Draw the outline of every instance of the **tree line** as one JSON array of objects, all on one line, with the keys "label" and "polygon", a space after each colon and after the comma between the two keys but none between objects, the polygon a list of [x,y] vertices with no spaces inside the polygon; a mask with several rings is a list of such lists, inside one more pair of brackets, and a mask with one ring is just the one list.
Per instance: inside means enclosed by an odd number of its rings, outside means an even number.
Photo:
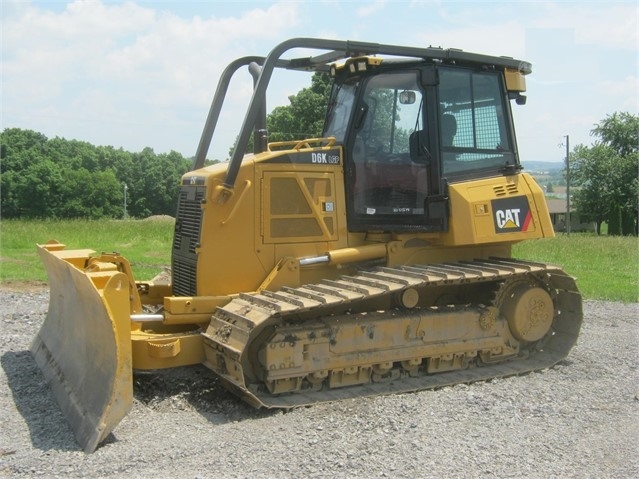
[{"label": "tree line", "polygon": [[91,219],[110,218],[122,218],[125,212],[124,203],[125,194],[127,199],[126,210],[128,216],[141,218],[153,215],[175,215],[180,179],[190,168],[193,161],[174,151],[157,155],[150,147],[134,153],[108,146],[95,146],[86,142],[61,138],[48,139],[45,135],[31,130],[9,128],[0,133],[0,212],[3,218],[87,218]]}]

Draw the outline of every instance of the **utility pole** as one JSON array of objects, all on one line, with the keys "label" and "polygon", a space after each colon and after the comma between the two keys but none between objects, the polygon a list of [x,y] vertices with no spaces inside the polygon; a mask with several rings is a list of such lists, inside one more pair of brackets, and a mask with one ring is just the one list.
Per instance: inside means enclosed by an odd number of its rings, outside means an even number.
[{"label": "utility pole", "polygon": [[570,203],[570,176],[569,153],[569,135],[565,135],[566,143],[566,229],[567,235],[570,235],[571,229]]},{"label": "utility pole", "polygon": [[123,211],[123,219],[126,220],[127,218],[127,193],[128,187],[126,183],[123,183],[124,192]]}]

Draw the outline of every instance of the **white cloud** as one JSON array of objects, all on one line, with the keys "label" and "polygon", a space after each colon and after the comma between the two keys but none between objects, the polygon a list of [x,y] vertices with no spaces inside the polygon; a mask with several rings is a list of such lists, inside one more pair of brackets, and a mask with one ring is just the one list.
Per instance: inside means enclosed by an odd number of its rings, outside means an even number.
[{"label": "white cloud", "polygon": [[418,36],[420,44],[430,45],[434,47],[451,48],[456,48],[471,52],[482,53],[492,55],[503,55],[523,58],[525,49],[525,40],[524,31],[519,23],[515,20],[508,20],[495,25],[480,24],[476,25],[442,26],[441,28],[429,29]]},{"label": "white cloud", "polygon": [[426,28],[415,36],[425,44],[447,48],[451,47],[493,54],[523,56],[526,49],[526,31],[533,29],[546,29],[550,32],[556,29],[571,30],[576,44],[583,45],[595,45],[600,48],[605,47],[637,51],[638,25],[639,6],[632,3],[587,2],[580,4],[573,2],[556,3],[546,2],[508,2],[499,6],[500,14],[496,14],[497,8],[489,8],[483,3],[445,3],[425,1],[427,2],[412,2],[411,6],[427,8],[436,16],[441,18],[437,26]]},{"label": "white cloud", "polygon": [[387,2],[386,0],[376,0],[363,7],[357,8],[357,16],[362,17],[366,17],[374,14],[383,10]]},{"label": "white cloud", "polygon": [[569,28],[574,29],[576,43],[595,45],[602,47],[618,48],[636,51],[637,43],[639,6],[635,3],[603,2],[586,2],[582,4],[574,2],[566,3],[544,4],[544,14],[539,16],[537,23],[537,28]]},{"label": "white cloud", "polygon": [[[187,101],[198,105],[204,99],[208,100],[212,91],[212,85],[228,62],[235,57],[247,54],[237,46],[240,40],[244,45],[274,37],[276,32],[295,25],[297,21],[297,8],[294,3],[274,4],[266,10],[254,9],[246,12],[240,17],[203,19],[197,16],[186,20],[170,13],[162,13],[150,27],[137,36],[134,42],[122,48],[115,49],[108,54],[102,68],[121,78],[130,78],[132,74],[143,75],[153,80],[157,79],[174,89],[171,97],[180,97],[179,101]],[[268,25],[270,28],[255,28],[256,25]]]},{"label": "white cloud", "polygon": [[639,77],[630,75],[616,80],[608,80],[601,82],[601,90],[606,92],[606,96],[610,96],[618,99],[619,110],[626,111],[635,114],[639,114]]}]

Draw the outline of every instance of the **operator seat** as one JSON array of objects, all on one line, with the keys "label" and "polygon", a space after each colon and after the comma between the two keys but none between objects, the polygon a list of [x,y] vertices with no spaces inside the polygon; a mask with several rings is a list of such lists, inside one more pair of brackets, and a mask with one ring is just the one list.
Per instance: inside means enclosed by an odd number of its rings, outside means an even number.
[{"label": "operator seat", "polygon": [[442,147],[453,147],[453,141],[457,131],[457,122],[455,116],[449,113],[445,113],[447,114],[442,115],[441,126],[441,135]]},{"label": "operator seat", "polygon": [[443,173],[447,173],[454,169],[458,158],[458,153],[452,149],[455,136],[457,132],[457,122],[455,116],[450,113],[446,113],[441,116],[440,130],[442,166]]}]

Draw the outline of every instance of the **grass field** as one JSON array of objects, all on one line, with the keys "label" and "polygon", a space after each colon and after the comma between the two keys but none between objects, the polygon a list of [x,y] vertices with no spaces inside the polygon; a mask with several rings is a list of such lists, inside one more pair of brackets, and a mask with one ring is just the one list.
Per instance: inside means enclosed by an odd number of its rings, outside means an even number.
[{"label": "grass field", "polygon": [[101,252],[119,252],[131,262],[136,279],[149,279],[170,265],[171,246],[174,222],[170,219],[147,220],[116,220],[94,221],[73,220],[63,221],[1,221],[0,226],[0,281],[5,282],[34,281],[46,281],[47,277],[36,250],[36,243],[45,243],[49,240],[54,239],[66,245],[67,249],[88,248]]},{"label": "grass field", "polygon": [[[99,251],[117,251],[131,261],[136,279],[149,279],[166,267],[170,265],[170,251],[174,224],[172,220],[157,220],[67,221],[1,221],[0,226],[0,281],[4,283],[23,282],[44,282],[47,278],[36,251],[35,244],[54,239],[66,244],[68,248],[90,248]],[[555,263],[563,266],[566,272],[576,277],[580,290],[585,298],[632,302],[639,302],[639,243],[637,238],[627,237],[613,237],[574,233],[569,236],[561,234],[554,238],[520,243],[514,247],[513,255],[518,258]]]},{"label": "grass field", "polygon": [[589,299],[600,299],[629,302],[639,302],[639,240],[635,237],[627,237],[597,236],[593,234],[572,234],[568,236],[560,233],[554,238],[520,243],[513,248],[513,256],[524,259],[548,262],[561,265],[568,274],[576,277],[578,286],[583,296]]}]

